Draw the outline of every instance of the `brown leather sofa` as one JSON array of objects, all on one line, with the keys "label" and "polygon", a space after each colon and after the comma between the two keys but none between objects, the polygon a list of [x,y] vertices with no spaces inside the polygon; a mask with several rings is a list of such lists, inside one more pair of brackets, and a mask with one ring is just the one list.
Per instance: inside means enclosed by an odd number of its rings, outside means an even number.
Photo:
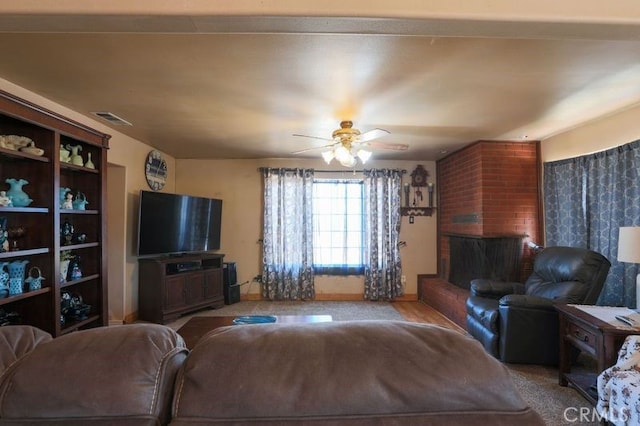
[{"label": "brown leather sofa", "polygon": [[520,399],[505,367],[485,353],[481,345],[468,336],[436,326],[394,321],[357,321],[309,324],[261,324],[219,328],[204,336],[189,354],[181,337],[168,327],[152,324],[134,324],[81,331],[53,339],[42,331],[26,326],[0,327],[0,425],[50,424],[65,425],[97,424],[108,425],[324,425],[513,425],[543,425],[541,418]]}]

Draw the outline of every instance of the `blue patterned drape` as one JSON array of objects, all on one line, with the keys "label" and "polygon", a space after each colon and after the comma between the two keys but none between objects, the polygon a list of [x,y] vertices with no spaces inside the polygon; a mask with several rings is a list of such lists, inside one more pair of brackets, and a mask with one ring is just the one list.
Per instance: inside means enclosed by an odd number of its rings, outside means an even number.
[{"label": "blue patterned drape", "polygon": [[314,172],[308,169],[262,169],[264,185],[263,250],[263,276],[262,297],[271,300],[306,300],[315,298],[313,265],[312,224],[312,192]]},{"label": "blue patterned drape", "polygon": [[597,304],[606,305],[635,307],[635,281],[638,265],[617,262],[618,231],[621,226],[640,226],[640,140],[615,148],[594,154],[544,164],[544,208],[545,212],[546,246],[561,245],[588,248],[603,254],[611,261],[612,266]]},{"label": "blue patterned drape", "polygon": [[365,272],[364,298],[368,300],[392,300],[404,293],[401,281],[402,269],[399,248],[399,239],[401,219],[401,185],[402,171],[382,169],[383,170],[365,170],[364,174],[365,208],[365,256],[364,260]]}]

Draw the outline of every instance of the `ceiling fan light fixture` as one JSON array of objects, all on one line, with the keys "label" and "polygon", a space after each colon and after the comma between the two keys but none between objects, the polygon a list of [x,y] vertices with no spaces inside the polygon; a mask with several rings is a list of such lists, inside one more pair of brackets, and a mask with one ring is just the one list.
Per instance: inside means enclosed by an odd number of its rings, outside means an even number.
[{"label": "ceiling fan light fixture", "polygon": [[361,161],[364,164],[368,161],[372,154],[372,153],[373,152],[362,149],[361,149],[357,151],[356,155]]},{"label": "ceiling fan light fixture", "polygon": [[333,158],[335,157],[334,152],[333,150],[330,150],[322,152],[322,156],[324,160],[327,164],[330,164]]},{"label": "ceiling fan light fixture", "polygon": [[356,158],[349,154],[350,155],[346,158],[339,160],[338,160],[342,166],[347,167],[351,167],[355,166],[357,162]]},{"label": "ceiling fan light fixture", "polygon": [[356,165],[358,161],[364,164],[371,158],[372,152],[366,149],[361,149],[361,147],[388,149],[402,151],[408,149],[408,145],[391,143],[383,144],[371,141],[389,134],[390,132],[383,129],[377,128],[361,133],[359,129],[353,128],[353,122],[348,120],[340,121],[340,128],[332,132],[332,139],[325,138],[300,134],[294,134],[293,136],[304,137],[323,140],[331,142],[330,144],[315,148],[309,148],[295,151],[291,154],[297,154],[320,148],[324,150],[321,154],[325,162],[329,165],[334,158],[341,164],[346,167],[352,167]]},{"label": "ceiling fan light fixture", "polygon": [[341,145],[335,148],[334,153],[335,157],[341,164],[344,162],[349,162],[353,157],[348,149]]},{"label": "ceiling fan light fixture", "polygon": [[372,156],[372,152],[362,149],[358,149],[354,155],[352,150],[342,145],[341,145],[321,153],[321,154],[325,162],[329,165],[334,158],[343,166],[346,167],[352,167],[356,165],[359,158],[363,165]]}]

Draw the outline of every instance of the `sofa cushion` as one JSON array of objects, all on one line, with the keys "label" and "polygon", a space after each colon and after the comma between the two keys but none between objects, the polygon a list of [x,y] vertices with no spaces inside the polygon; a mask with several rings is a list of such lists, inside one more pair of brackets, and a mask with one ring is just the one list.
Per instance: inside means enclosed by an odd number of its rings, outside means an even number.
[{"label": "sofa cushion", "polygon": [[169,410],[176,373],[186,357],[188,352],[181,337],[168,327],[152,324],[134,324],[100,328],[74,332],[38,346],[26,356],[19,359],[7,373],[0,384],[0,424],[29,424],[39,421],[49,424],[79,425],[88,423],[119,424],[143,424],[156,425],[168,422]]},{"label": "sofa cushion", "polygon": [[4,372],[6,369],[23,356],[30,352],[37,346],[48,341],[52,340],[52,336],[48,333],[35,327],[24,325],[12,325],[0,327],[0,374]]},{"label": "sofa cushion", "polygon": [[277,324],[245,325],[220,328],[205,335],[194,348],[178,374],[174,398],[172,425],[197,425],[201,424],[238,425],[254,422],[261,424],[435,425],[446,424],[472,425],[543,424],[539,416],[526,405],[518,394],[505,367],[487,354],[475,340],[460,333],[436,326],[398,321],[355,321],[311,324]]}]

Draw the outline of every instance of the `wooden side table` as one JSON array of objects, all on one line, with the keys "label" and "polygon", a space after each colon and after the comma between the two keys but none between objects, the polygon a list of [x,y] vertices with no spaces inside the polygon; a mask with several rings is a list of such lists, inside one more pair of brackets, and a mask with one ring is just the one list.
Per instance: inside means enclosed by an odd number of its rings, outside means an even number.
[{"label": "wooden side table", "polygon": [[[559,359],[559,385],[564,386],[572,385],[582,396],[595,405],[596,401],[587,391],[590,386],[594,384],[599,373],[616,363],[619,350],[627,336],[633,334],[640,334],[640,321],[638,327],[630,327],[621,322],[618,324],[614,321],[606,321],[612,317],[613,310],[620,310],[625,308],[588,307],[595,312],[587,312],[576,305],[556,305],[559,315],[559,344],[560,348]],[[572,355],[572,348],[576,348],[596,359],[597,365],[597,373],[571,373]]]}]

